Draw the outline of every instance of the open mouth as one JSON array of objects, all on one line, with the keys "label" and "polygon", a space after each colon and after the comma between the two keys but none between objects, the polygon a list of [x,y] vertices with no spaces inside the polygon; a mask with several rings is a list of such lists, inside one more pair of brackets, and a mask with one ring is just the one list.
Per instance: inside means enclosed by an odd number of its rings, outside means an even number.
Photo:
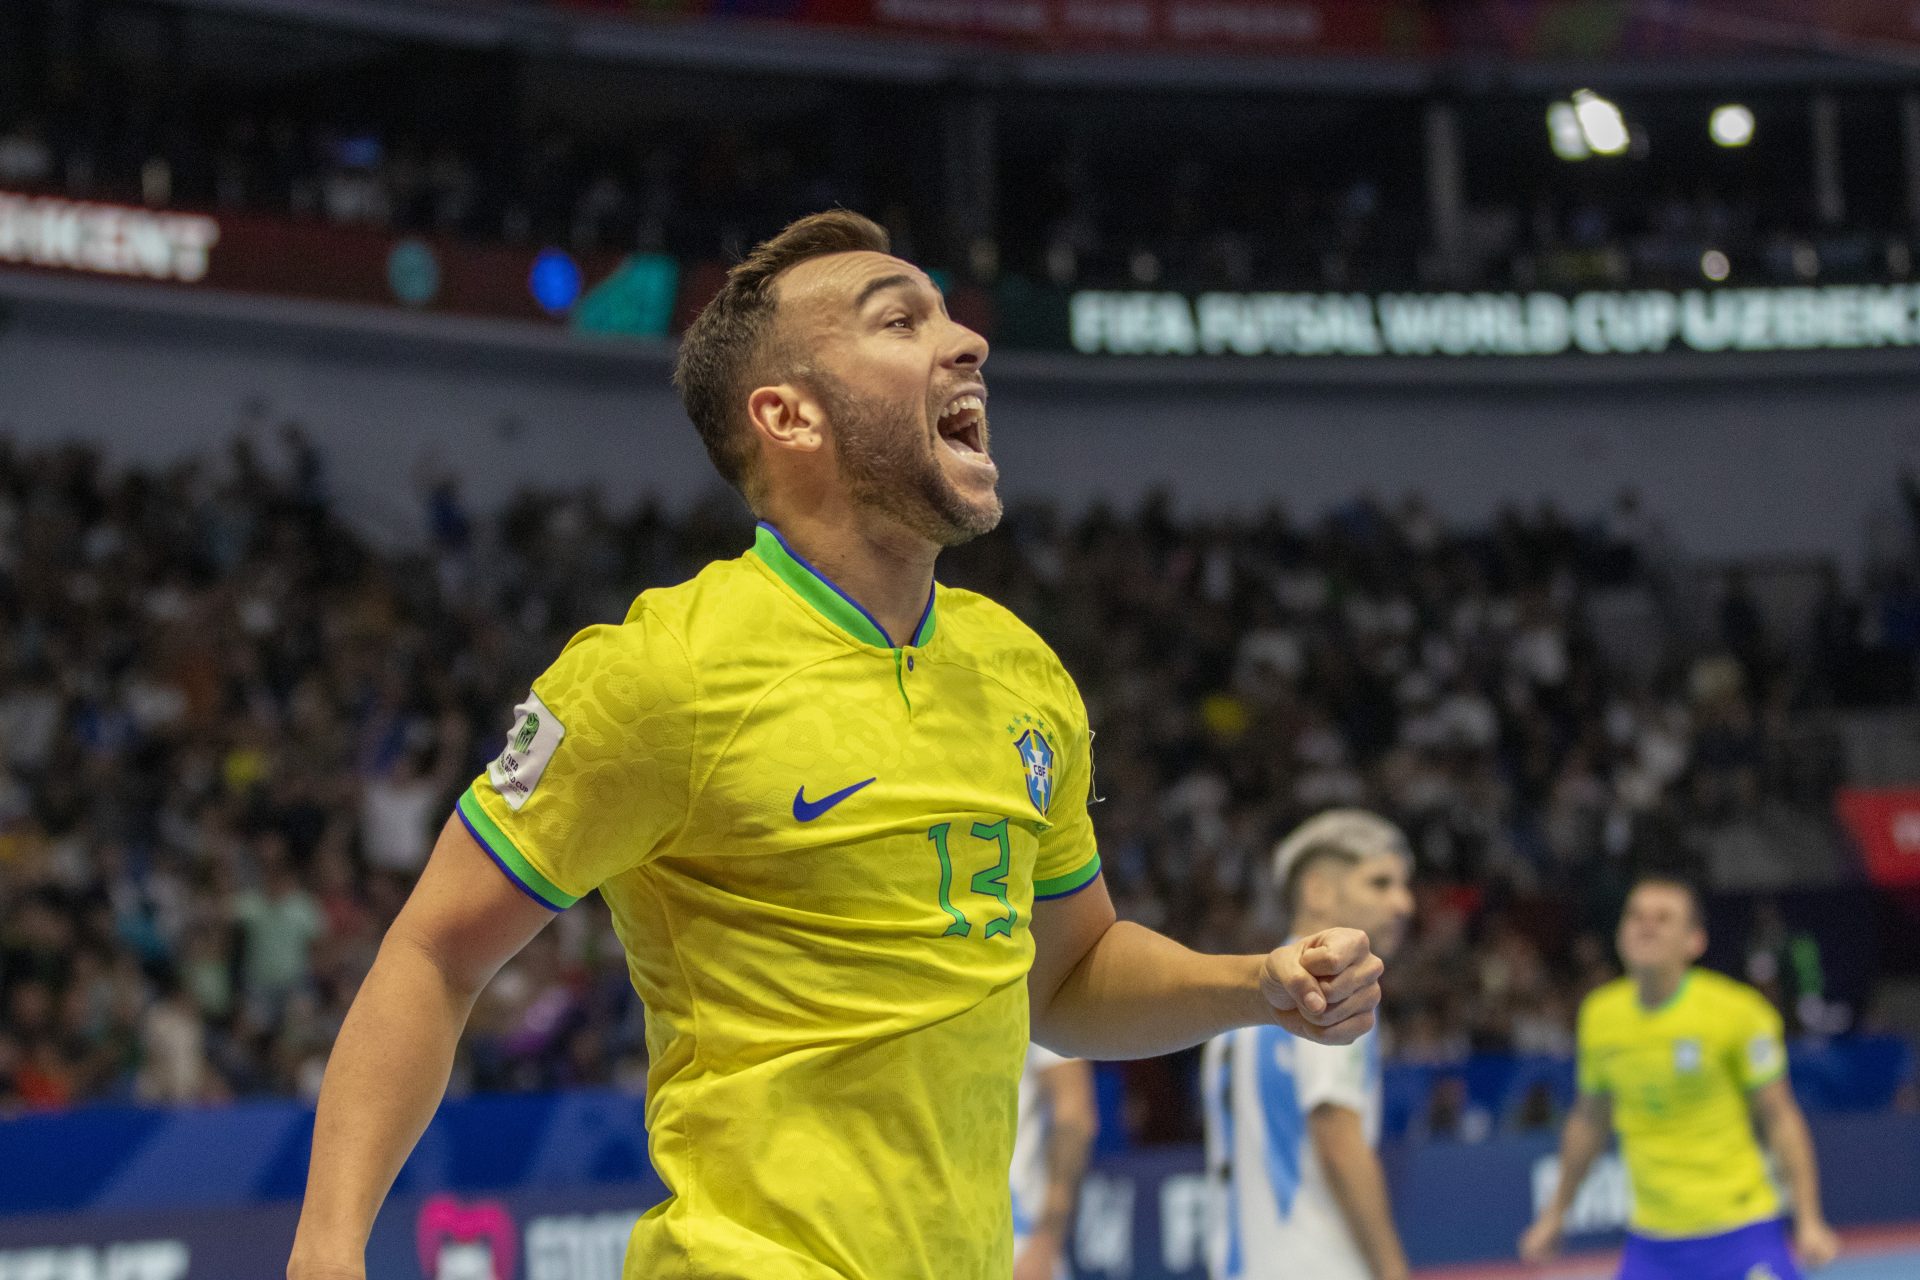
[{"label": "open mouth", "polygon": [[956,397],[945,406],[936,424],[940,437],[949,449],[958,454],[984,458],[986,453],[984,441],[985,407],[983,398],[979,394],[967,393]]}]

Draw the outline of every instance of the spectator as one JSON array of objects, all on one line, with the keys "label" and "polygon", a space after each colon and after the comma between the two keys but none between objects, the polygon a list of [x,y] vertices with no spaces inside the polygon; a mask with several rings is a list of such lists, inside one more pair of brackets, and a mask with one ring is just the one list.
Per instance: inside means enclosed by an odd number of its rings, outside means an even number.
[{"label": "spectator", "polygon": [[256,1008],[260,1022],[275,1023],[287,1000],[306,984],[310,970],[310,950],[326,923],[311,894],[303,886],[283,848],[271,841],[263,841],[257,852],[263,870],[261,887],[241,890],[233,901],[233,918],[241,930],[242,985],[249,1002]]},{"label": "spectator", "polygon": [[[312,1091],[332,1035],[459,788],[487,762],[530,678],[580,625],[620,616],[633,594],[744,547],[750,526],[734,504],[701,504],[672,519],[652,502],[612,513],[591,492],[526,490],[495,513],[467,504],[445,467],[423,470],[420,548],[376,551],[338,516],[314,444],[250,405],[251,444],[161,470],[114,471],[85,447],[26,451],[0,442],[0,1098],[37,1107],[110,1096],[179,1100]],[[1406,1062],[1458,1065],[1475,1049],[1563,1053],[1578,996],[1611,975],[1609,897],[1629,866],[1671,859],[1759,800],[1791,805],[1762,764],[1796,748],[1732,644],[1744,622],[1703,648],[1662,608],[1652,664],[1613,662],[1590,622],[1596,592],[1681,590],[1619,519],[1586,528],[1549,509],[1453,528],[1425,503],[1360,500],[1316,525],[1269,513],[1244,521],[1179,521],[1163,501],[1130,513],[1014,507],[1001,531],[943,559],[942,580],[1013,602],[1038,624],[1078,677],[1100,735],[1096,816],[1110,889],[1123,911],[1206,947],[1241,948],[1271,910],[1259,874],[1275,836],[1326,803],[1375,805],[1404,823],[1417,851],[1423,909],[1389,994],[1393,1053]],[[459,1070],[464,1087],[531,1087],[639,1076],[645,1040],[603,909],[591,900],[565,915],[483,998]],[[1192,1123],[1179,1063],[1133,1073],[1140,1131],[1178,1135]],[[1446,1097],[1429,1122],[1452,1133],[1483,1126],[1463,1096]],[[1823,610],[1860,601],[1835,579]],[[1812,973],[1790,947],[1781,972]]]}]

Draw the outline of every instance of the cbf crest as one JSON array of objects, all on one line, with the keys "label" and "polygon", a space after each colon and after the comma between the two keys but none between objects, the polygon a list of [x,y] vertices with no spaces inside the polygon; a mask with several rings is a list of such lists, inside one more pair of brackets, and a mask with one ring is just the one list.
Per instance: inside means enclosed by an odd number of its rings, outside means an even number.
[{"label": "cbf crest", "polygon": [[1009,732],[1017,735],[1013,744],[1022,764],[1026,788],[1030,801],[1042,818],[1047,815],[1054,789],[1055,751],[1045,735],[1045,723],[1030,715],[1021,715],[1009,727]]}]

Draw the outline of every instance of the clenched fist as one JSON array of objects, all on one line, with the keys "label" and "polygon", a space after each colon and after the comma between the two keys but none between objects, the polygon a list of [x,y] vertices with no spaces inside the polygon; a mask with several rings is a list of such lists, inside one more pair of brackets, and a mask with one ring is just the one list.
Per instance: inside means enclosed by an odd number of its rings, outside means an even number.
[{"label": "clenched fist", "polygon": [[1260,978],[1261,992],[1273,1010],[1274,1021],[1293,1034],[1324,1044],[1343,1045],[1352,1043],[1373,1028],[1381,995],[1379,983],[1385,964],[1372,953],[1366,933],[1351,928],[1331,928],[1273,950],[1265,959]]}]

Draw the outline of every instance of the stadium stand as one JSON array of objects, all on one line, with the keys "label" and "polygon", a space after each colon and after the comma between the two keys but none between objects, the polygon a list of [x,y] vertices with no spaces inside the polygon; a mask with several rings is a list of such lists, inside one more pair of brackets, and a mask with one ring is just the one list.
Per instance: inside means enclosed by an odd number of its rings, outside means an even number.
[{"label": "stadium stand", "polygon": [[[1475,1052],[1565,1056],[1577,996],[1612,972],[1605,930],[1626,875],[1652,865],[1713,877],[1713,847],[1754,815],[1811,836],[1813,882],[1846,861],[1821,812],[1836,769],[1833,743],[1803,727],[1837,704],[1897,705],[1912,697],[1914,552],[1875,568],[1865,595],[1828,587],[1809,612],[1771,625],[1737,572],[1717,597],[1630,495],[1594,519],[1511,510],[1489,528],[1448,528],[1415,497],[1393,508],[1358,499],[1323,522],[1181,520],[1160,500],[1132,512],[1016,509],[1001,535],[953,554],[944,578],[987,591],[1030,617],[1078,675],[1099,733],[1098,821],[1109,881],[1123,912],[1207,949],[1251,947],[1276,923],[1262,886],[1265,852],[1292,821],[1328,804],[1375,804],[1407,824],[1421,859],[1422,925],[1391,996],[1394,1056],[1410,1064],[1459,1063]],[[15,1108],[313,1093],[331,1036],[454,795],[490,755],[509,706],[573,629],[621,615],[632,591],[677,580],[745,543],[745,515],[732,507],[610,510],[591,490],[523,493],[497,516],[470,510],[451,476],[420,476],[417,551],[376,550],[332,506],[324,451],[294,426],[164,470],[112,467],[87,448],[0,448],[0,520],[13,552],[0,570],[7,770],[0,798],[0,1094]],[[464,1090],[638,1081],[644,1062],[640,1019],[602,911],[572,911],[488,990],[459,1073]],[[1744,963],[1810,1031],[1829,1032],[1815,939],[1772,912],[1747,929]],[[1191,1099],[1151,1068],[1136,1081],[1142,1136],[1181,1134],[1191,1123]],[[1626,599],[1655,630],[1613,655],[1596,617]]]}]

